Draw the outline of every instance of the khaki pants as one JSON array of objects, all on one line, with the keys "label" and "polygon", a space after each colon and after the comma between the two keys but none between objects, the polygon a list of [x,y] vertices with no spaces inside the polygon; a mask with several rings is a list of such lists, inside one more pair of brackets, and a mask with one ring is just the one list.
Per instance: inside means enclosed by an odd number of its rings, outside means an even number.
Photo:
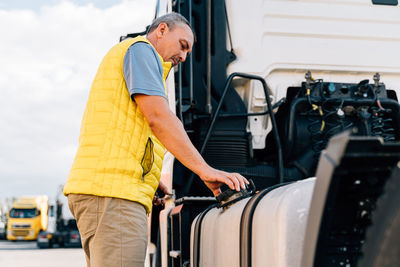
[{"label": "khaki pants", "polygon": [[101,197],[90,195],[71,194],[67,197],[70,209],[77,222],[77,225],[81,235],[82,244],[86,257],[87,267],[143,267],[145,258],[147,242],[147,218],[144,206],[136,202],[117,198]]}]

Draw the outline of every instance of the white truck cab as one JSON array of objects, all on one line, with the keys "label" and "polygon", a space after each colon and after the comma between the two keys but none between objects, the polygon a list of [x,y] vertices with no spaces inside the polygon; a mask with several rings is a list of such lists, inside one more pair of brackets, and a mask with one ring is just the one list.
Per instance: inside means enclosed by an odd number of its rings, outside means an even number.
[{"label": "white truck cab", "polygon": [[[205,1],[157,1],[156,17],[174,11],[186,17],[196,33],[197,41],[190,56],[169,75],[167,82],[169,105],[181,120],[191,140],[211,166],[228,171],[240,173],[254,182],[256,189],[234,194],[226,194],[227,198],[218,203],[198,178],[178,162],[167,152],[162,171],[162,180],[175,193],[162,210],[155,208],[152,217],[150,246],[147,264],[154,266],[274,266],[382,266],[380,260],[386,258],[394,265],[400,253],[380,254],[379,249],[371,249],[371,242],[378,242],[377,232],[393,227],[399,230],[399,223],[392,224],[399,205],[385,205],[384,198],[392,199],[400,189],[397,174],[397,163],[400,158],[400,110],[398,100],[400,93],[400,9],[397,0],[299,0]],[[399,249],[400,242],[398,238],[390,242],[391,249]],[[388,214],[389,221],[380,221],[376,214]],[[390,211],[381,211],[390,206]]]}]

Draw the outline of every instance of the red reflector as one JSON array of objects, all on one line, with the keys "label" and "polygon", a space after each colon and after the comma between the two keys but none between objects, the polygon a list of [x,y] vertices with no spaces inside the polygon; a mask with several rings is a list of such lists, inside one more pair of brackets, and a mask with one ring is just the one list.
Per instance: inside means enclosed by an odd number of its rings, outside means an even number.
[{"label": "red reflector", "polygon": [[78,239],[79,237],[80,236],[76,234],[72,234],[71,237],[73,239]]}]

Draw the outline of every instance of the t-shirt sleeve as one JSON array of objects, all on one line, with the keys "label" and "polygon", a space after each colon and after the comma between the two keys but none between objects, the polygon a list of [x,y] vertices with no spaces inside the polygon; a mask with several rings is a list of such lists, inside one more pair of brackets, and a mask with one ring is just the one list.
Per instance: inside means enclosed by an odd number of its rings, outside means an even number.
[{"label": "t-shirt sleeve", "polygon": [[133,100],[134,94],[156,95],[166,97],[165,91],[162,78],[163,76],[163,70],[160,59],[152,47],[148,43],[139,42],[131,46],[126,53],[124,60],[123,68],[126,85]]}]

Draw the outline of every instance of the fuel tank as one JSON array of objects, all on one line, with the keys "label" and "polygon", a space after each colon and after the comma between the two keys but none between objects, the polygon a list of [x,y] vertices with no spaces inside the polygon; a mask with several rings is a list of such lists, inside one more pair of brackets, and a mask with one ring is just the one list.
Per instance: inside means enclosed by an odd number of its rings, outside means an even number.
[{"label": "fuel tank", "polygon": [[191,266],[216,267],[240,267],[248,266],[259,267],[264,266],[279,267],[290,266],[294,267],[300,266],[307,220],[312,194],[316,178],[309,178],[304,180],[272,187],[260,191],[251,197],[246,198],[224,207],[211,206],[196,217],[191,226]]}]

